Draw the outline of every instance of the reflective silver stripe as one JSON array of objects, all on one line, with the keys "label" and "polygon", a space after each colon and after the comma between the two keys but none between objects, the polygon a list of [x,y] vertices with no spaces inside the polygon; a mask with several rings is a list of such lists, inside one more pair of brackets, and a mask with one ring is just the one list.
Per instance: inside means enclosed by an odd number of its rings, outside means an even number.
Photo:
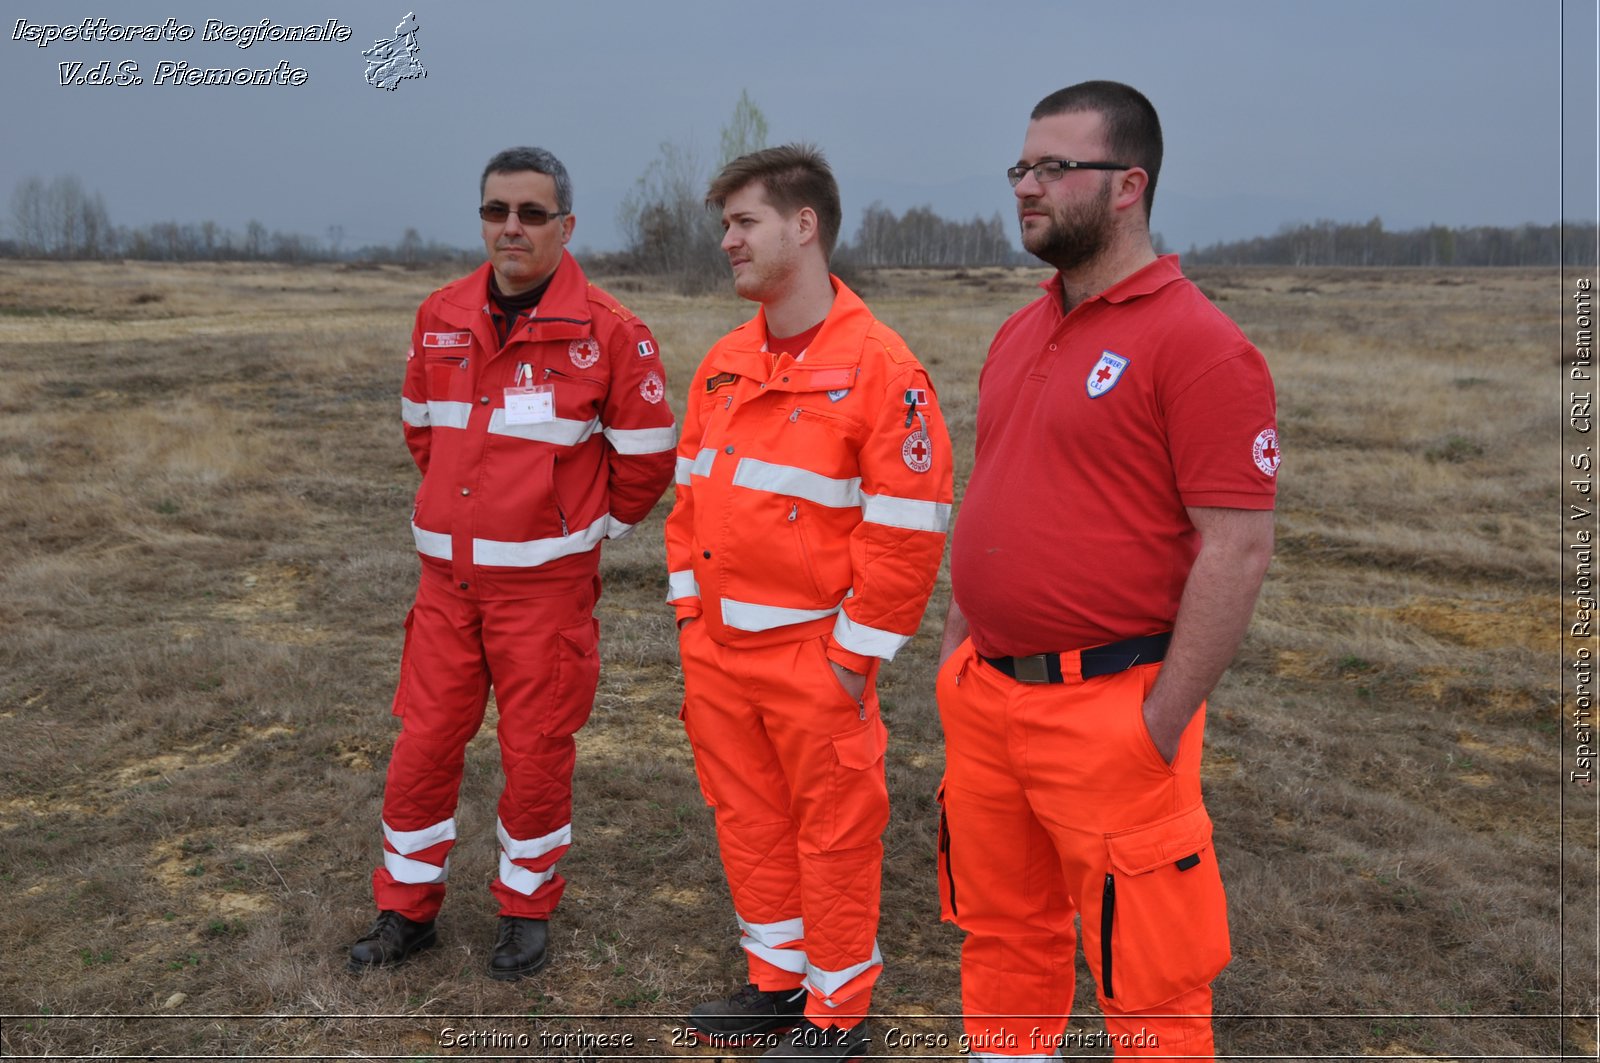
[{"label": "reflective silver stripe", "polygon": [[502,850],[513,859],[532,859],[546,854],[559,847],[570,845],[572,840],[572,829],[570,823],[541,837],[529,840],[519,840],[510,836],[502,822],[497,819],[497,834]]},{"label": "reflective silver stripe", "polygon": [[560,418],[545,422],[530,424],[507,424],[504,409],[495,409],[491,414],[488,433],[559,445],[575,446],[586,441],[601,428],[598,418],[581,421]]},{"label": "reflective silver stripe", "polygon": [[608,515],[606,538],[613,540],[617,540],[627,537],[637,525],[624,523]]},{"label": "reflective silver stripe", "polygon": [[437,866],[403,856],[384,849],[384,865],[389,874],[398,882],[409,884],[433,884],[445,882],[448,876],[449,861],[447,857],[442,865]]},{"label": "reflective silver stripe", "polygon": [[431,427],[431,418],[428,403],[421,403],[402,397],[401,402],[402,419],[405,424],[418,428]]},{"label": "reflective silver stripe", "polygon": [[724,598],[721,602],[721,614],[724,625],[741,630],[755,632],[823,618],[833,615],[840,610],[838,605],[831,608],[810,610],[763,605]]},{"label": "reflective silver stripe", "polygon": [[692,462],[691,474],[705,477],[710,477],[716,453],[715,449],[703,448],[698,453]]},{"label": "reflective silver stripe", "polygon": [[863,520],[883,525],[918,531],[943,533],[947,531],[952,507],[948,504],[886,495],[870,495],[864,495]]},{"label": "reflective silver stripe", "polygon": [[410,854],[446,841],[452,841],[457,837],[454,818],[450,818],[420,830],[405,832],[395,830],[386,823],[382,824],[383,834],[391,846],[400,854]]},{"label": "reflective silver stripe", "polygon": [[841,647],[858,654],[890,660],[903,647],[909,642],[912,636],[876,628],[854,621],[846,614],[841,611],[834,627],[834,637]]},{"label": "reflective silver stripe", "polygon": [[693,459],[681,456],[677,456],[675,466],[675,483],[682,485],[688,485],[694,464]]},{"label": "reflective silver stripe", "polygon": [[589,551],[604,538],[609,526],[610,518],[608,513],[588,526],[567,535],[519,542],[473,539],[473,559],[475,564],[502,567],[534,567],[562,557]]},{"label": "reflective silver stripe", "polygon": [[386,823],[382,824],[383,835],[395,852],[386,847],[383,853],[385,868],[396,881],[411,884],[438,883],[446,880],[448,872],[448,856],[442,865],[436,865],[413,859],[408,855],[456,838],[455,819],[451,818],[416,831],[396,831]]},{"label": "reflective silver stripe", "polygon": [[805,983],[808,989],[830,1007],[838,1006],[832,998],[832,993],[873,967],[882,965],[882,958],[878,945],[875,940],[871,957],[866,961],[838,971],[826,971],[807,964]]},{"label": "reflective silver stripe", "polygon": [[803,941],[803,920],[798,918],[767,924],[748,923],[740,917],[739,922],[744,934],[739,944],[746,950],[780,969],[794,973],[804,973],[808,968],[805,951],[799,948],[784,948],[780,946]]},{"label": "reflective silver stripe", "polygon": [[415,545],[419,553],[447,561],[452,559],[452,547],[450,537],[446,534],[423,529],[412,522],[412,528]]},{"label": "reflective silver stripe", "polygon": [[466,429],[471,413],[471,404],[464,402],[430,400],[426,405],[433,426]]},{"label": "reflective silver stripe", "polygon": [[818,504],[834,508],[855,507],[861,505],[860,478],[838,479],[796,467],[765,462],[757,459],[746,458],[739,461],[732,480],[733,485],[802,498]]},{"label": "reflective silver stripe", "polygon": [[654,454],[672,450],[676,447],[677,433],[675,425],[670,427],[628,430],[606,427],[603,432],[606,439],[617,453],[625,455]]},{"label": "reflective silver stripe", "polygon": [[499,880],[511,889],[526,896],[530,896],[540,887],[552,879],[556,873],[553,867],[542,872],[533,872],[514,863],[506,854],[502,852],[499,863]]},{"label": "reflective silver stripe", "polygon": [[668,598],[666,600],[670,602],[686,598],[699,597],[700,592],[693,570],[686,570],[669,572]]}]

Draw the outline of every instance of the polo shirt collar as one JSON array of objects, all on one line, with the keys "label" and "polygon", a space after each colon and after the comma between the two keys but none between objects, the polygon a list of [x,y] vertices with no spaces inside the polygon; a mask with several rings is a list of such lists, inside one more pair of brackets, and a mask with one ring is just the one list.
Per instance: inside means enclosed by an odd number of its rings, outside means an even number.
[{"label": "polo shirt collar", "polygon": [[[1170,283],[1182,277],[1178,254],[1169,254],[1160,256],[1154,261],[1086,300],[1081,306],[1099,299],[1110,303],[1121,303],[1151,294]],[[1061,307],[1064,288],[1059,271],[1039,286],[1049,294],[1055,306]]]}]

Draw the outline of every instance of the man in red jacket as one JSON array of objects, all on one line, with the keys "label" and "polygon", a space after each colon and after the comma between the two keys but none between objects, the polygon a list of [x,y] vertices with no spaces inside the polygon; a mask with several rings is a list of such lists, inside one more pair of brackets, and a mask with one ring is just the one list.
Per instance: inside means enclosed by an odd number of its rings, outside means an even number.
[{"label": "man in red jacket", "polygon": [[555,865],[570,844],[574,734],[588,718],[598,678],[598,559],[601,540],[621,537],[648,514],[672,477],[675,431],[657,345],[642,321],[589,282],[565,248],[574,227],[570,178],[557,158],[538,148],[512,148],[491,158],[481,179],[479,212],[488,263],[432,294],[418,311],[401,394],[406,441],[423,476],[411,523],[423,570],[406,632],[394,712],[402,721],[389,766],[382,812],[383,861],[372,877],[379,918],[350,951],[349,966],[357,971],[396,964],[435,941],[434,922],[444,896],[465,747],[482,723],[489,689],[494,689],[505,786],[498,803],[499,872],[491,887],[501,912],[490,975],[513,980],[546,964],[547,922],[566,884]]},{"label": "man in red jacket", "polygon": [[728,998],[701,1003],[689,1015],[690,1026],[709,1039],[731,1042],[790,1028],[794,1033],[768,1055],[847,1060],[867,1050],[865,1016],[882,963],[877,943],[882,842],[889,811],[883,761],[887,737],[875,691],[877,670],[915,634],[936,577],[952,500],[951,447],[931,384],[912,352],[827,266],[842,216],[837,186],[820,152],[792,144],[736,158],[712,183],[707,201],[721,208],[735,291],[760,305],[756,316],[715,344],[692,380],[678,460],[676,502],[666,525],[670,599],[678,617],[685,692],[683,715],[704,796],[711,805],[748,969],[748,984]]}]

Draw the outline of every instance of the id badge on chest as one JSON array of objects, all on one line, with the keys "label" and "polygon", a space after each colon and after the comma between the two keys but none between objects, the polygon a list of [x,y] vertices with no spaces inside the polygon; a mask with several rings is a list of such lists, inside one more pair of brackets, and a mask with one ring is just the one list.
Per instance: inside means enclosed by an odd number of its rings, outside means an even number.
[{"label": "id badge on chest", "polygon": [[508,387],[504,389],[504,409],[506,424],[513,425],[546,423],[554,421],[554,385]]}]

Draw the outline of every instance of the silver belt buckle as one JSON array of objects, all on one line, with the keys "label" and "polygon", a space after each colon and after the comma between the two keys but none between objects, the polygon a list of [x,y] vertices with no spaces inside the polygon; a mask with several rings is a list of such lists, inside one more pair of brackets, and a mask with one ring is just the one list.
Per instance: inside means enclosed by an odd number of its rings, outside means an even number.
[{"label": "silver belt buckle", "polygon": [[1033,655],[1025,657],[1013,657],[1012,661],[1014,672],[1014,677],[1017,681],[1034,684],[1044,684],[1049,682],[1049,674],[1045,655]]}]

